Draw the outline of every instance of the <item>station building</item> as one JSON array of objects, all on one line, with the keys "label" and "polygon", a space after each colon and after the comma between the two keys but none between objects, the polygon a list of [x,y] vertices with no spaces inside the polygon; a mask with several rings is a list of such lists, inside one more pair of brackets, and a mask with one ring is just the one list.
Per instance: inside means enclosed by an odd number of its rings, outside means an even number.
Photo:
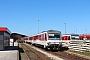
[{"label": "station building", "polygon": [[6,47],[10,46],[10,37],[11,33],[9,29],[6,27],[0,27],[0,51],[5,50]]}]

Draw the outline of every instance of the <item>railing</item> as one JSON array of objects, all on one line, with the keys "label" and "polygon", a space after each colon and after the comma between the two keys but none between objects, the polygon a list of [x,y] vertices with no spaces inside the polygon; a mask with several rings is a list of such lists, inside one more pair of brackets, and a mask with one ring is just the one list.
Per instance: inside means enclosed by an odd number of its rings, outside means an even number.
[{"label": "railing", "polygon": [[90,40],[71,40],[69,43],[69,47],[68,48],[75,51],[85,52],[86,51],[90,51]]}]

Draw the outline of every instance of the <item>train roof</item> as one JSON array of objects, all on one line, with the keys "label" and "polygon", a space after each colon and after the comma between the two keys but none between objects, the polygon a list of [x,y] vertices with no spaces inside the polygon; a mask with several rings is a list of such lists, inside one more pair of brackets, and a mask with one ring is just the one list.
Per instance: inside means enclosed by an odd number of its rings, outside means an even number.
[{"label": "train roof", "polygon": [[60,32],[62,31],[52,30],[46,30],[48,31],[44,31],[41,33],[48,32]]},{"label": "train roof", "polygon": [[62,34],[65,35],[80,35],[78,34]]},{"label": "train roof", "polygon": [[46,30],[48,31],[44,31],[40,33],[30,36],[27,37],[30,37],[42,34],[47,33],[53,32],[57,33],[61,33],[61,31],[53,30]]}]

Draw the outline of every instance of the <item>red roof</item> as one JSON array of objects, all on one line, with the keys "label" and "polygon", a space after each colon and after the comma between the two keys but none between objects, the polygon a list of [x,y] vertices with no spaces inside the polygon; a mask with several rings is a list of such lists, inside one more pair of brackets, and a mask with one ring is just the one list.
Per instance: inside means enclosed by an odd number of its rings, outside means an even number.
[{"label": "red roof", "polygon": [[1,28],[0,26],[0,31],[7,31],[7,28]]},{"label": "red roof", "polygon": [[11,33],[8,28],[4,27],[0,27],[0,31],[5,32],[7,32],[11,34]]}]

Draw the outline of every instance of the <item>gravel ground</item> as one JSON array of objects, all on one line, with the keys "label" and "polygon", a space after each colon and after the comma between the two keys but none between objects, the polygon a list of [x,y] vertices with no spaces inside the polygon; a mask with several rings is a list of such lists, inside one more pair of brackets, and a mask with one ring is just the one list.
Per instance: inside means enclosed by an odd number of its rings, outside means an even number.
[{"label": "gravel ground", "polygon": [[[45,57],[49,57],[48,59],[45,60],[53,60],[53,59],[51,59],[52,58],[41,52],[41,51],[36,50],[37,48],[32,48],[32,46],[31,47],[34,51],[38,52],[41,55]],[[36,56],[32,52],[29,52],[30,55],[31,57],[31,60],[40,60],[39,57]],[[27,60],[25,56],[25,53],[21,53],[21,58],[22,60]],[[59,60],[63,60],[63,59],[59,59]],[[83,56],[83,57],[86,57],[86,56]],[[87,58],[90,58],[90,57],[87,57]],[[67,50],[66,52],[68,52]],[[55,60],[57,60],[56,58]],[[49,53],[50,56],[51,56]],[[28,45],[28,44],[27,44]],[[29,46],[30,46],[30,45]],[[27,50],[28,51],[28,50]],[[69,52],[70,53],[70,52]],[[79,55],[80,56],[80,55]],[[82,56],[82,55],[81,56]]]},{"label": "gravel ground", "polygon": [[[31,51],[29,50],[25,47],[23,48],[26,49],[26,53],[27,51],[30,58],[30,60],[42,60],[40,58]],[[46,60],[52,60],[52,59],[46,56],[46,55],[30,47],[32,49],[34,50],[32,51],[34,51],[40,55],[46,58]]]},{"label": "gravel ground", "polygon": [[49,57],[49,58],[45,60],[65,60],[63,59],[58,57],[54,55],[53,55],[48,51],[43,50],[43,49],[32,46],[28,45],[30,44],[25,44],[29,46],[30,46],[30,47],[38,52],[42,55],[42,53],[45,57]]},{"label": "gravel ground", "polygon": [[90,59],[90,56],[82,55],[74,52],[66,51],[67,52],[71,54],[76,54],[74,55],[80,56],[84,58]]}]

